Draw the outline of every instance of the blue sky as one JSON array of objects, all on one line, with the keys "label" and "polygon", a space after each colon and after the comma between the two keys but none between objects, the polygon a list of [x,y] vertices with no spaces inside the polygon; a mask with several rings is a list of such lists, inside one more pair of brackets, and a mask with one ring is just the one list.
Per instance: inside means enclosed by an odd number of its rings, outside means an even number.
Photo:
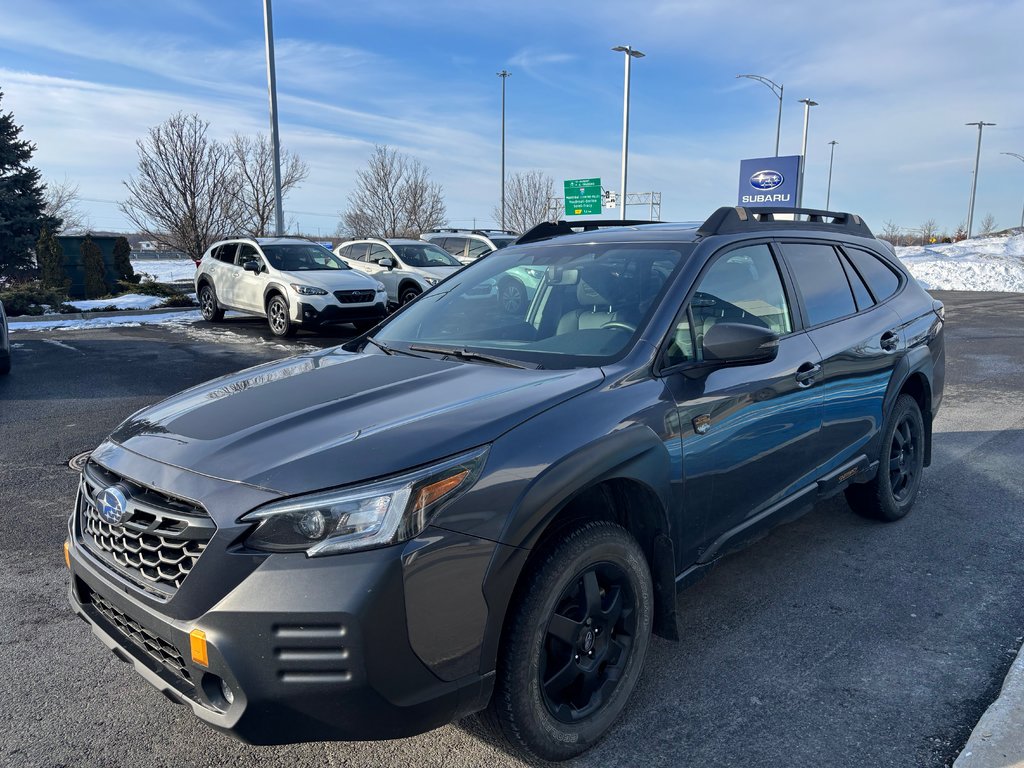
[{"label": "blue sky", "polygon": [[[1024,2],[872,0],[856,3],[663,0],[570,3],[520,2],[278,0],[274,5],[282,143],[310,163],[310,177],[285,203],[288,219],[305,233],[333,233],[355,178],[375,142],[389,144],[422,160],[445,190],[452,225],[488,225],[499,193],[500,69],[507,68],[507,170],[541,169],[557,180],[598,176],[609,189],[619,186],[623,57],[609,48],[628,43],[648,54],[633,65],[629,190],[663,192],[663,220],[699,220],[719,205],[735,204],[739,159],[773,153],[777,102],[767,87],[734,76],[757,72],[785,85],[781,154],[799,153],[803,96],[820,102],[811,112],[804,204],[824,206],[830,140],[837,140],[831,207],[859,212],[878,230],[886,219],[911,228],[931,217],[949,231],[966,218],[977,134],[968,121],[996,122],[984,134],[975,221],[991,211],[1000,227],[1019,224],[1024,194],[1024,164],[999,152],[1024,152],[1024,99],[1022,95]],[[135,171],[135,140],[177,110],[200,113],[217,137],[268,130],[262,1],[0,0],[0,81],[4,102],[38,147],[35,160],[45,178],[77,182],[91,225],[98,229],[124,229],[127,225],[112,202],[124,198],[123,180]]]}]

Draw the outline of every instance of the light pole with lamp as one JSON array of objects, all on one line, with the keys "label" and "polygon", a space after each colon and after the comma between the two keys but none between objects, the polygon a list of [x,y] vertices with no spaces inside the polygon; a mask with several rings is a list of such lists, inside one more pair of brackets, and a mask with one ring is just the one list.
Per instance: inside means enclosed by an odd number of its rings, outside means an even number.
[{"label": "light pole with lamp", "polygon": [[506,190],[505,175],[505,102],[506,80],[511,74],[508,70],[503,70],[496,74],[501,78],[502,88],[501,115],[501,217],[500,228],[505,231],[506,225],[506,215],[505,194]]},{"label": "light pole with lamp", "polygon": [[[1012,152],[1001,152],[1001,154],[1008,155],[1014,157],[1023,162],[1024,162],[1024,155]],[[1024,228],[1024,207],[1022,207],[1021,222],[1021,227]]]},{"label": "light pole with lamp", "polygon": [[996,124],[981,121],[966,123],[965,126],[978,126],[978,136],[975,165],[973,179],[969,208],[967,227],[967,237],[970,238],[972,234],[973,216],[974,212],[980,157],[980,152],[983,128],[986,126],[993,126]]},{"label": "light pole with lamp", "polygon": [[831,185],[832,177],[834,154],[834,146],[839,143],[835,140],[828,142],[831,147],[827,191],[825,210],[829,210]]},{"label": "light pole with lamp", "polygon": [[275,218],[275,236],[282,237],[284,229],[279,132],[274,48],[271,0],[264,0],[265,31],[271,128],[271,133],[274,168]]},{"label": "light pole with lamp", "polygon": [[631,60],[635,58],[641,58],[646,55],[628,45],[612,47],[613,51],[625,53],[624,97],[622,151],[621,166],[621,186],[620,193],[621,197],[620,220],[626,220],[628,149],[629,107]]},{"label": "light pole with lamp", "polygon": [[773,81],[763,76],[751,74],[743,74],[735,76],[738,78],[745,78],[757,81],[765,85],[770,88],[777,98],[779,102],[778,110],[777,125],[775,148],[775,156],[778,157],[779,153],[781,122],[783,100],[784,86]]},{"label": "light pole with lamp", "polygon": [[808,133],[809,115],[810,108],[819,104],[810,98],[799,99],[799,102],[804,104],[803,134],[801,151],[800,170],[798,178],[797,198],[796,205],[797,208],[802,207],[802,199],[804,184],[805,173],[806,153]]}]

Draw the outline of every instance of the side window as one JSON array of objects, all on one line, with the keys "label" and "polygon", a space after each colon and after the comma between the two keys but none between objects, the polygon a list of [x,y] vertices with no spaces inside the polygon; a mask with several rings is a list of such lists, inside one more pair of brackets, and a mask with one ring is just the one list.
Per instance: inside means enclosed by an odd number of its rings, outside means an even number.
[{"label": "side window", "polygon": [[875,304],[874,300],[860,276],[850,263],[846,257],[841,256],[840,260],[842,264],[849,282],[854,294],[858,311],[862,311],[869,308]]},{"label": "side window", "polygon": [[384,258],[392,258],[394,261],[394,257],[388,249],[381,245],[370,245],[369,253],[366,259],[367,261],[375,264]]},{"label": "side window", "polygon": [[344,259],[350,259],[354,258],[352,254],[353,245],[348,245],[339,249],[337,253],[338,257]]},{"label": "side window", "polygon": [[462,237],[448,237],[443,242],[443,248],[456,258],[464,256],[466,244],[466,238]]},{"label": "side window", "polygon": [[346,247],[351,249],[348,253],[348,258],[361,261],[365,261],[366,252],[368,247],[366,243],[355,243]]},{"label": "side window", "polygon": [[846,248],[847,252],[851,260],[871,291],[876,301],[881,302],[893,295],[899,287],[900,280],[896,273],[878,257],[866,251],[855,248]]},{"label": "side window", "polygon": [[486,242],[475,240],[470,240],[469,243],[468,256],[474,259],[489,253],[493,250]]},{"label": "side window", "polygon": [[262,263],[262,259],[257,251],[252,245],[246,244],[241,244],[238,249],[235,261],[236,266],[243,266],[246,262],[254,260],[258,261]]},{"label": "side window", "polygon": [[856,307],[849,283],[836,251],[830,244],[785,243],[782,248],[804,302],[809,325],[814,326],[855,313]]},{"label": "side window", "polygon": [[234,264],[234,260],[237,247],[237,243],[226,243],[218,247],[214,253],[214,258],[225,263]]},{"label": "side window", "polygon": [[701,359],[701,349],[704,335],[716,322],[733,322],[751,324],[767,328],[781,336],[792,332],[793,327],[789,302],[786,297],[779,271],[769,247],[764,243],[728,251],[717,258],[701,279],[688,306],[677,319],[673,337],[668,348],[666,364],[673,365]]}]

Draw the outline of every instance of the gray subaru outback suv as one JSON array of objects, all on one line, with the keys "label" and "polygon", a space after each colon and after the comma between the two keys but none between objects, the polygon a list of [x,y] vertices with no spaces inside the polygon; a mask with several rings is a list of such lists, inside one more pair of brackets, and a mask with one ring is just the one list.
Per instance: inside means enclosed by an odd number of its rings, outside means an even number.
[{"label": "gray subaru outback suv", "polygon": [[[71,605],[104,644],[162,692],[213,727],[253,743],[395,738],[417,734],[476,711],[514,749],[551,761],[577,756],[606,734],[637,685],[652,634],[676,638],[676,588],[692,583],[726,553],[829,496],[843,492],[856,513],[896,522],[910,511],[930,460],[932,423],[943,394],[943,310],[854,214],[802,210],[799,221],[776,221],[771,209],[722,208],[701,225],[545,224],[443,281],[366,335],[340,347],[263,365],[194,388],[133,414],[94,450],[83,472],[67,541]],[[525,266],[543,275],[532,298],[516,313],[480,297],[480,289]]]}]

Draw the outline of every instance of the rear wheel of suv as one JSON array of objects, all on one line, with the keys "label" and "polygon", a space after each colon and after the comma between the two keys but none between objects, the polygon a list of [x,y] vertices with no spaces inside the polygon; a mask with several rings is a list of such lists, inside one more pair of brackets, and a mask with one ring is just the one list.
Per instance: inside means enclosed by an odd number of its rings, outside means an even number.
[{"label": "rear wheel of suv", "polygon": [[224,310],[219,308],[215,291],[212,285],[208,283],[205,283],[200,287],[198,296],[201,312],[204,320],[211,322],[217,322],[223,319],[224,314]]},{"label": "rear wheel of suv", "polygon": [[902,519],[913,506],[919,487],[924,464],[924,424],[919,407],[915,399],[905,393],[897,398],[883,432],[878,471],[874,479],[868,483],[849,486],[846,490],[846,498],[852,509],[863,516],[889,522]]},{"label": "rear wheel of suv", "polygon": [[287,303],[284,298],[279,295],[272,296],[267,305],[267,318],[269,327],[273,335],[279,337],[286,337],[293,336],[297,330],[296,324],[292,323],[289,316],[289,309]]},{"label": "rear wheel of suv", "polygon": [[514,749],[545,760],[560,761],[579,755],[600,740],[621,713],[640,676],[650,639],[652,620],[652,588],[650,572],[641,548],[625,529],[608,522],[590,522],[558,538],[532,570],[511,611],[502,642],[494,694],[483,719]]}]

